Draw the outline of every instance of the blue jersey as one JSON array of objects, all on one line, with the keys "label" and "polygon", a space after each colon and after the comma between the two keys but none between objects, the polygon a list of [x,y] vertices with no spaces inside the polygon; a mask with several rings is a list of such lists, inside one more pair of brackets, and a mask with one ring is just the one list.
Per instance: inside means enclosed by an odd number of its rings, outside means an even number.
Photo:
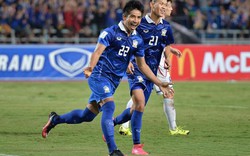
[{"label": "blue jersey", "polygon": [[[169,23],[166,20],[162,19],[159,24],[156,25],[150,18],[147,14],[146,16],[142,18],[141,24],[138,26],[137,30],[138,32],[142,37],[144,41],[145,59],[145,60],[147,64],[151,69],[155,75],[157,74],[157,70],[160,62],[162,53],[164,48],[169,45],[173,43],[174,43],[174,39],[171,27]],[[133,59],[133,63],[135,67],[137,67],[135,61]]]},{"label": "blue jersey", "polygon": [[122,23],[120,21],[119,25],[115,25],[105,29],[100,35],[98,39],[98,43],[105,45],[106,47],[105,51],[102,54],[96,66],[93,71],[93,73],[98,72],[98,73],[102,73],[107,76],[108,75],[109,75],[122,78],[124,75],[126,71],[128,64],[131,59],[132,56],[138,57],[142,57],[144,56],[143,41],[140,35],[135,31],[129,36],[128,36]]},{"label": "blue jersey", "polygon": [[[142,20],[140,25],[138,26],[137,30],[138,32],[142,37],[144,41],[145,59],[145,60],[147,64],[156,76],[163,50],[165,47],[175,42],[173,37],[172,30],[169,23],[166,21],[162,19],[160,23],[156,25],[150,18],[147,14]],[[133,58],[132,62],[134,66],[134,74],[126,74],[128,75],[128,79],[131,91],[137,89],[142,89],[144,90],[145,102],[147,103],[148,100],[150,96],[153,86],[153,82],[149,81],[141,72],[136,64],[135,60]]]},{"label": "blue jersey", "polygon": [[140,35],[135,31],[129,36],[127,34],[123,24],[121,22],[117,25],[115,25],[105,29],[100,35],[98,39],[98,43],[107,46],[99,59],[96,66],[95,66],[91,75],[88,80],[90,89],[92,90],[92,94],[89,99],[89,102],[94,101],[99,101],[108,97],[111,97],[114,93],[120,82],[121,78],[125,75],[127,67],[132,57],[132,56],[139,57],[144,57],[144,46],[143,41]]}]

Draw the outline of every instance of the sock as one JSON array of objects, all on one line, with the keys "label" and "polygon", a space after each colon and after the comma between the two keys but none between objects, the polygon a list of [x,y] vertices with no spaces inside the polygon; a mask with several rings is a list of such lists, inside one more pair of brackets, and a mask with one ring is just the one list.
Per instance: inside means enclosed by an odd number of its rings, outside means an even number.
[{"label": "sock", "polygon": [[[133,102],[132,97],[128,102],[126,106],[126,108],[131,108],[133,104]],[[125,128],[129,128],[130,122],[130,121],[128,121],[124,123],[121,125]],[[131,113],[130,118],[129,120],[130,120],[132,115]]]},{"label": "sock", "polygon": [[58,116],[54,117],[52,121],[55,125],[63,123],[72,124],[78,124],[84,122],[89,122],[93,120],[96,116],[97,115],[92,112],[86,107],[84,110],[74,110],[68,113]]},{"label": "sock", "polygon": [[140,144],[140,137],[142,122],[142,118],[143,112],[138,112],[140,111],[135,110],[132,115],[131,120],[131,125],[133,137],[133,143],[136,144]]},{"label": "sock", "polygon": [[177,126],[176,123],[176,111],[174,107],[174,101],[173,99],[165,98],[163,101],[163,109],[167,119],[168,119],[169,127],[170,130],[175,130]]},{"label": "sock", "polygon": [[107,145],[110,153],[115,150],[117,149],[117,147],[114,140],[114,126],[113,121],[112,119],[115,108],[115,105],[113,101],[108,101],[110,102],[106,102],[102,107],[102,112],[101,125],[104,136],[106,140]]},{"label": "sock", "polygon": [[114,122],[114,126],[118,124],[121,124],[126,122],[130,120],[131,118],[130,109],[132,108],[128,108],[126,109],[122,112],[123,113],[119,115],[112,121]]}]

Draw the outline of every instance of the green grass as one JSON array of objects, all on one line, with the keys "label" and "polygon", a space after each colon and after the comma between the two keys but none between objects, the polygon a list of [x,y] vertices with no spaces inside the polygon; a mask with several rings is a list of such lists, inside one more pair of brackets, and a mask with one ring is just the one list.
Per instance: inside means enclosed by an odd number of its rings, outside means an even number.
[{"label": "green grass", "polygon": [[[141,140],[145,145],[145,150],[151,152],[152,156],[240,156],[249,156],[250,150],[250,82],[175,82],[175,105],[177,112],[177,121],[179,125],[183,126],[191,131],[190,136],[172,136],[168,135],[168,127],[166,119],[162,109],[162,98],[153,93],[149,101],[143,117],[143,126]],[[53,110],[60,114],[65,113],[74,109],[84,109],[90,93],[87,83],[85,82],[0,82],[0,155],[37,156],[108,156],[106,144],[101,139],[102,134],[100,126],[100,114],[93,122],[74,125],[60,125],[53,129],[48,138],[44,140],[41,136],[41,131],[42,127],[47,121],[49,112]],[[115,115],[119,114],[124,109],[129,98],[128,86],[127,82],[122,82],[115,95],[116,105]],[[131,155],[132,139],[128,137],[121,136],[117,133],[118,127],[116,127],[116,142],[119,148],[126,154]]]}]

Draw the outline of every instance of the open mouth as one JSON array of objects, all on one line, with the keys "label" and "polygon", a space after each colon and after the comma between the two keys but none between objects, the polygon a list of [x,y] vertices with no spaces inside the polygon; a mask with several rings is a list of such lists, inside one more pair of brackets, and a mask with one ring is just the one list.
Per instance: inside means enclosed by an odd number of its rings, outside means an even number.
[{"label": "open mouth", "polygon": [[135,28],[139,25],[138,24],[134,24],[133,22],[130,26],[132,27],[130,28]]}]

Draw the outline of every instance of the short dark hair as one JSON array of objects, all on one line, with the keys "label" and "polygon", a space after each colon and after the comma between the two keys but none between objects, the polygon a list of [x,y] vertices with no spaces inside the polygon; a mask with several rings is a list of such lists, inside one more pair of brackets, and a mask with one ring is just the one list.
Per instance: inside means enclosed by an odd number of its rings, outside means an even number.
[{"label": "short dark hair", "polygon": [[[150,0],[150,2],[154,2],[158,0],[156,0]],[[167,2],[171,2],[172,4],[172,0],[167,0]]]},{"label": "short dark hair", "polygon": [[127,2],[124,8],[123,9],[123,15],[125,16],[129,15],[131,11],[135,9],[139,10],[143,15],[144,13],[144,7],[142,3],[140,1],[136,0],[132,0],[128,2]]}]

